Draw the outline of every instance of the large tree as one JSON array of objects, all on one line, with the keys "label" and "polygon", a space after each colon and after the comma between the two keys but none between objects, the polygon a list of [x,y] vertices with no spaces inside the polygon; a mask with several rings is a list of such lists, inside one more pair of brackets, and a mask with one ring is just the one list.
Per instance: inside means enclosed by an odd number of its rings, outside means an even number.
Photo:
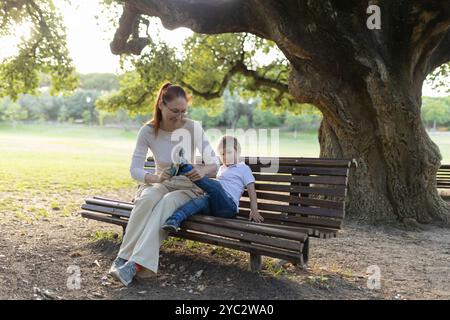
[{"label": "large tree", "polygon": [[[111,48],[114,54],[139,54],[150,41],[138,33],[141,16],[159,17],[166,28],[187,27],[200,34],[248,33],[273,41],[283,53],[290,64],[288,91],[300,103],[312,103],[320,109],[323,115],[319,136],[322,157],[356,158],[358,165],[351,177],[348,213],[372,220],[413,219],[420,222],[449,221],[449,208],[436,192],[435,175],[441,159],[438,147],[430,140],[420,119],[422,85],[427,75],[439,66],[450,60],[450,1],[396,0],[363,1],[359,0],[338,1],[276,0],[162,0],[126,0]],[[267,80],[242,65],[237,64],[233,70],[251,76],[257,81],[263,82]],[[381,24],[376,26],[376,11],[368,11],[368,6],[375,4],[380,8]]]}]

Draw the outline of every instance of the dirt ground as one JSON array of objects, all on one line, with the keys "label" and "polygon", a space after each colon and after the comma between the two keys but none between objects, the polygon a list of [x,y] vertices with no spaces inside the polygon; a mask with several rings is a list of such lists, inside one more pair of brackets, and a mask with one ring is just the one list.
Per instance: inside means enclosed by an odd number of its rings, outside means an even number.
[{"label": "dirt ground", "polygon": [[[393,226],[369,226],[348,220],[337,238],[328,240],[312,239],[309,266],[305,271],[289,264],[282,266],[277,259],[264,258],[264,268],[259,274],[248,271],[248,257],[244,253],[189,241],[168,241],[161,250],[160,269],[157,279],[137,280],[127,288],[106,275],[119,247],[121,228],[103,223],[82,218],[74,207],[68,215],[57,214],[60,208],[54,208],[55,214],[32,221],[27,221],[3,208],[0,213],[0,299],[450,299],[450,233],[448,229],[432,226],[423,226],[423,231],[410,231]],[[130,200],[130,193],[120,194],[103,194],[107,196]],[[81,204],[84,196],[75,194],[72,202]],[[74,277],[79,270],[81,282],[74,286]]]}]

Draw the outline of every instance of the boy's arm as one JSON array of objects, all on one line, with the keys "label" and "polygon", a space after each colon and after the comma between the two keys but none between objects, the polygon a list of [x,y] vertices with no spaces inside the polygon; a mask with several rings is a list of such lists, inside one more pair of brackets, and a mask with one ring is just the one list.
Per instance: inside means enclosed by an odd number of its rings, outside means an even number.
[{"label": "boy's arm", "polygon": [[255,183],[253,182],[251,183],[250,183],[246,186],[248,194],[249,194],[251,212],[250,210],[249,220],[252,220],[256,222],[263,222],[264,218],[259,214],[258,210],[257,201],[257,197],[255,189]]}]

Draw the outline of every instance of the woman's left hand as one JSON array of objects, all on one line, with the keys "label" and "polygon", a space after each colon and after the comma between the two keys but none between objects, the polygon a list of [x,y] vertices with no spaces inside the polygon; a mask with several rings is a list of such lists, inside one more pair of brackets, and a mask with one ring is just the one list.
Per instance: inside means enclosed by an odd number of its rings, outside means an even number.
[{"label": "woman's left hand", "polygon": [[203,179],[204,174],[201,170],[195,167],[193,167],[193,169],[184,175],[187,177],[192,181],[196,181],[201,179],[202,177]]}]

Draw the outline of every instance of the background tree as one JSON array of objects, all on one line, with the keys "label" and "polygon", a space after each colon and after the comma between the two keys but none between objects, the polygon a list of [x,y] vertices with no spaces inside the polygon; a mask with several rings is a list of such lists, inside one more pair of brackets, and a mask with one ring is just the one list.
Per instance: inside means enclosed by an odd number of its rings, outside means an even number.
[{"label": "background tree", "polygon": [[90,73],[88,74],[80,74],[79,77],[80,81],[79,86],[80,89],[88,90],[109,91],[113,91],[119,89],[119,77],[113,74],[109,73]]},{"label": "background tree", "polygon": [[[371,2],[358,0],[340,1],[304,1],[300,0],[272,1],[212,1],[194,0],[188,1],[126,0],[117,31],[110,47],[114,54],[144,54],[137,59],[149,65],[166,49],[154,46],[150,37],[138,33],[142,15],[159,17],[166,28],[173,29],[183,26],[204,34],[221,34],[224,39],[232,33],[245,33],[235,37],[242,45],[221,46],[220,50],[231,50],[233,59],[222,61],[216,56],[223,66],[206,81],[213,87],[191,87],[198,75],[194,69],[181,75],[176,65],[168,65],[179,82],[189,79],[185,85],[196,94],[212,98],[222,94],[227,83],[233,83],[232,76],[245,76],[260,89],[280,91],[289,102],[289,94],[299,103],[311,103],[318,107],[323,115],[319,138],[322,157],[356,158],[359,166],[352,173],[348,214],[371,220],[413,219],[420,222],[449,221],[449,209],[438,194],[435,185],[435,175],[441,159],[440,151],[428,136],[420,118],[422,85],[427,75],[450,60],[450,3],[446,1],[421,1],[417,0],[375,1],[381,10],[380,28],[369,28],[368,20],[374,20],[366,13]],[[247,33],[273,41],[283,53],[289,64],[289,71],[275,76],[269,71],[281,68],[275,64],[272,68],[250,67],[239,49],[244,46]],[[215,62],[214,58],[205,53],[204,57],[188,55],[188,59],[210,58],[206,63]],[[134,96],[132,102],[145,101],[145,96]],[[146,75],[138,73],[132,77],[144,79]],[[193,45],[191,54],[200,47]],[[143,50],[148,43],[150,52]]]},{"label": "background tree", "polygon": [[441,124],[440,125],[448,123],[450,124],[450,98],[430,98],[428,97],[423,99],[422,116],[423,120],[433,128],[433,130],[436,130],[437,124]]},{"label": "background tree", "polygon": [[51,93],[72,91],[78,85],[75,71],[67,50],[65,28],[62,23],[62,19],[52,0],[42,0],[38,1],[28,0],[2,0],[0,4],[0,37],[14,35],[19,25],[30,24],[30,35],[22,39],[18,46],[17,54],[0,61],[0,97],[7,96],[16,101],[20,93],[35,93],[39,85],[41,74],[49,75],[51,86]]},{"label": "background tree", "polygon": [[0,100],[0,121],[7,121],[12,123],[14,128],[15,127],[16,127],[18,121],[26,119],[28,115],[26,110],[22,109],[20,105],[17,103],[12,101],[8,98],[7,98],[5,99]]}]

